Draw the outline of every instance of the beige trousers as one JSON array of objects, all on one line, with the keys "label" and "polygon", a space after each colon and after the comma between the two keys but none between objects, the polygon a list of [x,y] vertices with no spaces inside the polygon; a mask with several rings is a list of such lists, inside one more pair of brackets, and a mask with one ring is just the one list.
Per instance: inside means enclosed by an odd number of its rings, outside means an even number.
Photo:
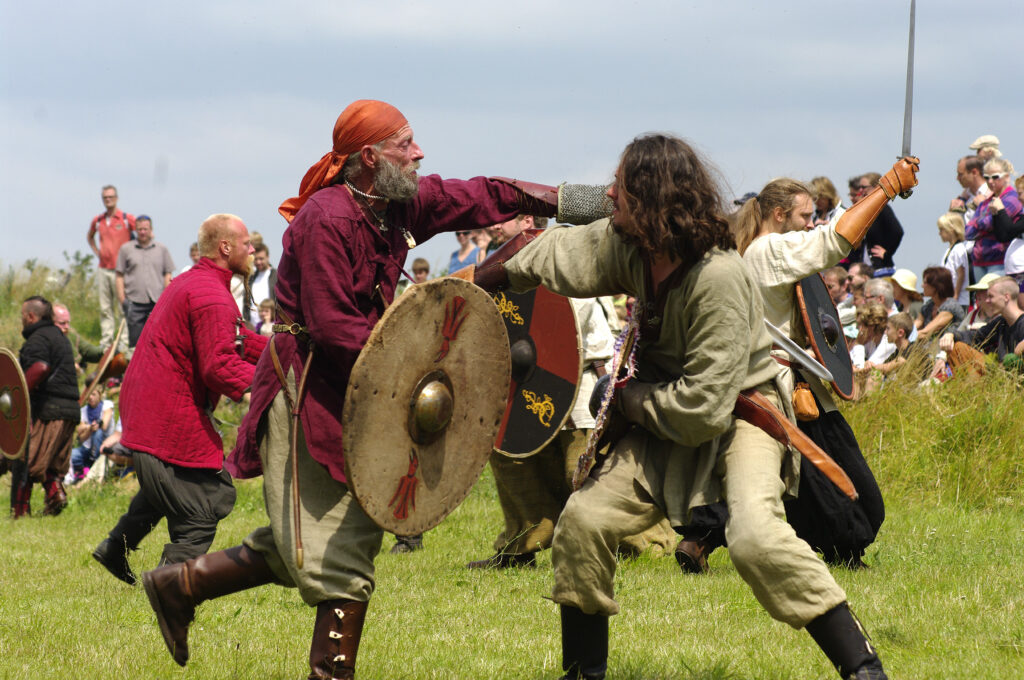
[{"label": "beige trousers", "polygon": [[[730,515],[726,528],[730,556],[740,575],[751,587],[757,599],[772,617],[797,629],[846,600],[845,592],[837,585],[823,562],[785,521],[782,499],[784,485],[780,475],[784,448],[759,429],[737,420],[733,433],[724,437],[716,468]],[[586,613],[616,614],[620,607],[614,599],[615,547],[620,537],[640,531],[663,518],[663,513],[635,478],[643,463],[645,435],[626,437],[604,463],[568,501],[555,530],[552,549],[555,583],[553,601],[574,606]]]},{"label": "beige trousers", "polygon": [[[299,570],[296,560],[292,507],[292,470],[290,462],[290,443],[291,417],[283,391],[278,394],[265,415],[258,432],[264,479],[264,499],[271,526],[256,529],[243,542],[262,554],[281,583],[290,587],[297,587],[304,602],[311,606],[327,600],[343,598],[365,602],[369,600],[375,586],[374,559],[380,549],[383,532],[364,512],[346,485],[334,480],[325,468],[310,457],[300,425],[298,444],[301,532],[304,550],[304,566]],[[292,394],[296,393],[294,372],[289,372]]]},{"label": "beige trousers", "polygon": [[[493,543],[497,553],[520,554],[548,549],[551,545],[555,525],[566,502],[573,491],[572,479],[579,457],[585,450],[590,429],[561,430],[544,449],[529,457],[516,459],[495,452],[491,454],[490,462],[506,527]],[[673,551],[677,538],[666,518],[622,539],[618,550],[630,554],[638,554],[650,548],[655,555]]]},{"label": "beige trousers", "polygon": [[[96,276],[100,309],[100,325],[101,333],[100,348],[106,350],[112,343],[121,315],[121,306],[117,299],[116,286],[116,274],[114,270],[98,268]],[[118,351],[123,353],[128,350],[127,328],[122,334],[118,344]]]}]

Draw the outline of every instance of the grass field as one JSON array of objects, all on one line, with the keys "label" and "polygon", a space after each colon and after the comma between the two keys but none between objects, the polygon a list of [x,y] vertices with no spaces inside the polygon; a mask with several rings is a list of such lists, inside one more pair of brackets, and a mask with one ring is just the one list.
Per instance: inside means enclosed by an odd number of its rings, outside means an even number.
[{"label": "grass field", "polygon": [[[900,381],[844,410],[887,498],[887,519],[866,557],[870,570],[833,572],[876,644],[892,678],[1024,679],[1024,423],[1020,380],[995,369],[982,381],[954,380],[937,389],[920,390],[913,380]],[[168,655],[143,591],[115,580],[89,554],[125,509],[134,490],[131,482],[73,490],[70,505],[61,516],[8,520],[9,475],[0,482],[0,680],[71,676],[86,679],[155,678],[304,679],[313,614],[294,591],[270,585],[203,604],[190,634],[191,661],[181,670]],[[488,470],[463,505],[425,538],[426,550],[408,555],[389,556],[389,537],[377,562],[378,587],[371,604],[358,661],[359,678],[558,678],[560,649],[557,607],[545,598],[552,584],[549,554],[542,554],[537,568],[492,573],[465,570],[465,562],[487,556],[502,521],[493,481]],[[623,613],[611,619],[610,679],[825,679],[837,676],[808,636],[769,619],[720,549],[712,556],[710,577],[682,576],[673,559],[644,557],[621,563],[616,588]],[[88,261],[76,252],[59,271],[34,263],[0,272],[0,345],[16,348],[21,344],[18,308],[25,296],[40,292],[69,305],[74,326],[94,342],[99,331]],[[259,480],[239,482],[236,509],[221,525],[213,550],[238,544],[251,529],[266,523]],[[131,558],[136,572],[154,567],[167,535],[162,523]],[[239,422],[240,408],[226,405],[218,411],[225,422]],[[41,493],[37,486],[33,507],[42,508]],[[230,448],[234,432],[227,430],[224,443]]]},{"label": "grass field", "polygon": [[[89,555],[128,504],[132,485],[75,490],[70,505],[59,518],[0,519],[0,677],[26,679],[69,675],[82,678],[305,678],[312,613],[294,591],[271,585],[202,604],[190,638],[192,657],[186,669],[177,668],[166,651],[144,593],[112,578]],[[890,496],[886,523],[867,556],[870,570],[834,572],[872,636],[893,678],[1024,678],[1024,512],[1019,507],[992,509],[929,507]],[[465,570],[464,562],[487,555],[500,522],[496,493],[488,471],[460,509],[426,536],[426,550],[408,555],[389,556],[390,536],[378,561],[378,588],[372,602],[358,663],[360,678],[558,678],[559,634],[557,608],[545,598],[553,582],[547,552],[536,569],[484,572]],[[808,636],[771,620],[760,608],[722,550],[713,555],[710,577],[683,576],[671,558],[641,558],[621,564],[616,588],[624,611],[611,622],[610,678],[643,679],[668,678],[833,678],[834,673]],[[237,509],[222,523],[214,549],[235,545],[252,529],[264,522],[259,480],[240,483]],[[154,567],[167,534],[162,523],[131,558],[136,571]],[[4,482],[0,501],[5,507],[9,490]]]}]

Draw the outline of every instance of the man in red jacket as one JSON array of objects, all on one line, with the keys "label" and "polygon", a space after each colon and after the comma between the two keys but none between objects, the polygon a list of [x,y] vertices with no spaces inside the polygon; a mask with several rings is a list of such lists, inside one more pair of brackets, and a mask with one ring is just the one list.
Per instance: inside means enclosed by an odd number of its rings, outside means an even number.
[{"label": "man in red jacket", "polygon": [[209,217],[201,226],[198,239],[202,259],[187,272],[174,279],[160,297],[140,337],[121,390],[122,446],[131,450],[140,488],[125,514],[93,554],[115,576],[131,584],[136,581],[126,557],[161,518],[166,517],[171,541],[165,545],[160,564],[179,563],[207,552],[214,538],[218,522],[232,510],[236,494],[229,474],[223,467],[223,444],[210,416],[222,395],[239,402],[251,386],[255,364],[268,339],[245,329],[228,286],[233,274],[248,275],[248,256],[253,252],[248,231],[241,219],[233,215],[220,214]]}]

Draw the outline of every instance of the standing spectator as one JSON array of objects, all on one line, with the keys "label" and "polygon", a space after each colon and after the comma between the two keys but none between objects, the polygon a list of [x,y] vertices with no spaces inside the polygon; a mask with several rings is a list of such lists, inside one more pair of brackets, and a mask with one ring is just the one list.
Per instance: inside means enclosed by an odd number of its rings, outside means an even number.
[{"label": "standing spectator", "polygon": [[970,149],[975,150],[978,157],[985,161],[1003,156],[999,148],[1000,142],[996,135],[987,134],[979,137],[969,146]]},{"label": "standing spectator", "polygon": [[262,242],[254,245],[253,262],[253,272],[249,279],[250,296],[245,299],[246,311],[242,316],[255,328],[260,322],[259,308],[252,308],[252,302],[256,300],[263,300],[267,299],[276,303],[275,289],[277,280],[277,270],[271,265],[269,250],[266,244]]},{"label": "standing spectator", "polygon": [[849,275],[846,269],[837,265],[821,272],[824,281],[829,292],[830,297],[837,308],[841,305],[849,301],[850,297],[849,288]]},{"label": "standing spectator", "polygon": [[[117,208],[118,195],[115,187],[108,185],[102,188],[101,195],[105,211],[92,219],[87,236],[87,242],[98,259],[97,279],[100,310],[101,348],[105,350],[111,345],[116,331],[117,302],[116,279],[115,270],[120,247],[130,240],[135,230],[135,218]],[[121,351],[127,350],[127,339],[122,336],[119,345]],[[98,232],[100,240],[98,248],[94,240]]]},{"label": "standing spectator", "polygon": [[958,161],[956,178],[964,190],[950,202],[949,211],[963,213],[965,224],[974,218],[978,204],[991,196],[991,192],[982,175],[985,161],[977,156],[965,156]]},{"label": "standing spectator", "polygon": [[152,220],[146,215],[140,215],[136,220],[136,240],[123,244],[118,253],[116,267],[116,290],[118,301],[123,307],[129,333],[129,358],[137,343],[143,328],[163,290],[169,285],[174,269],[170,253],[165,246],[153,240]]},{"label": "standing spectator", "polygon": [[923,275],[923,285],[924,293],[929,299],[925,301],[915,322],[918,339],[923,341],[933,337],[938,337],[952,325],[957,325],[964,319],[964,308],[953,298],[954,290],[951,275],[946,267],[933,267],[925,268]]},{"label": "standing spectator", "polygon": [[471,239],[477,249],[477,259],[476,264],[480,264],[485,258],[488,251],[491,240],[491,234],[488,229],[474,229],[471,233]]},{"label": "standing spectator", "polygon": [[966,229],[966,237],[974,242],[971,257],[975,280],[980,280],[985,274],[992,273],[1003,275],[1005,271],[1005,252],[1008,245],[1000,241],[994,230],[993,219],[995,214],[1004,211],[1009,218],[1014,218],[1022,212],[1022,205],[1019,197],[1012,184],[1014,168],[1008,160],[1001,158],[995,158],[985,163],[983,176],[992,191],[992,196],[980,204],[973,220],[968,223]]},{"label": "standing spectator", "polygon": [[841,199],[835,186],[827,177],[821,176],[813,178],[808,185],[814,193],[812,197],[815,205],[814,226],[834,225],[845,211],[841,203]]},{"label": "standing spectator", "polygon": [[[1004,259],[1005,274],[1015,279],[1019,285],[1020,293],[1018,304],[1024,307],[1024,210],[1011,218],[1005,209],[993,213],[993,227],[997,238],[1002,242],[1007,243]],[[1014,184],[1019,199],[1024,188],[1024,178],[1018,177]]]},{"label": "standing spectator", "polygon": [[468,266],[476,264],[478,260],[479,251],[471,239],[471,230],[462,230],[454,232],[459,246],[458,250],[452,252],[448,270],[448,274],[450,275]]},{"label": "standing spectator", "polygon": [[32,420],[25,457],[11,462],[11,506],[14,519],[30,514],[30,501],[33,483],[42,481],[45,491],[44,515],[58,515],[68,503],[62,481],[68,470],[72,435],[79,420],[78,385],[71,345],[63,333],[54,325],[52,307],[49,301],[39,295],[27,298],[21,308],[22,336],[26,339],[19,352],[19,360],[29,392]]},{"label": "standing spectator", "polygon": [[86,404],[82,406],[80,422],[76,429],[76,434],[79,444],[71,451],[71,469],[65,479],[65,483],[76,483],[84,479],[94,461],[99,457],[103,442],[113,433],[114,417],[114,405],[112,401],[104,398],[102,386],[97,386],[88,394]]},{"label": "standing spectator", "polygon": [[487,229],[491,236],[491,240],[487,247],[487,254],[489,254],[524,230],[536,228],[541,229],[547,227],[548,217],[520,214],[510,220],[492,226]]},{"label": "standing spectator", "polygon": [[[893,258],[902,240],[904,231],[890,205],[886,204],[878,215],[864,239],[864,245],[866,261],[871,263],[876,278],[890,275],[895,270]],[[870,172],[863,175],[858,181],[858,186],[867,185],[868,190],[878,185],[881,176],[875,172]]]},{"label": "standing spectator", "polygon": [[70,313],[67,307],[59,303],[53,303],[53,322],[67,337],[72,346],[76,363],[79,368],[84,368],[87,363],[95,363],[101,360],[103,353],[101,349],[93,345],[81,337],[78,332],[71,327],[71,320]]},{"label": "standing spectator", "polygon": [[251,249],[249,233],[239,217],[223,214],[209,217],[200,227],[199,242],[203,258],[187,273],[177,278],[159,299],[144,336],[126,374],[120,400],[123,429],[121,445],[130,450],[140,487],[124,515],[92,554],[114,576],[130,584],[136,581],[125,556],[166,516],[169,539],[161,555],[160,564],[178,563],[206,552],[213,541],[218,523],[234,506],[235,492],[230,476],[223,467],[223,444],[209,416],[222,395],[239,402],[250,387],[255,363],[268,341],[240,326],[236,308],[228,289],[232,274],[246,270]]},{"label": "standing spectator", "polygon": [[954,286],[953,297],[965,310],[970,302],[970,292],[967,287],[972,283],[971,270],[967,245],[965,241],[965,221],[962,215],[952,211],[946,213],[939,218],[937,223],[941,240],[949,245],[942,259],[942,265],[950,271]]},{"label": "standing spectator", "polygon": [[[424,258],[418,257],[413,260],[411,267],[413,278],[411,282],[416,284],[423,283],[429,280],[430,268],[429,262]],[[396,288],[395,298],[402,294],[410,286],[410,280],[403,278],[399,283]]]}]

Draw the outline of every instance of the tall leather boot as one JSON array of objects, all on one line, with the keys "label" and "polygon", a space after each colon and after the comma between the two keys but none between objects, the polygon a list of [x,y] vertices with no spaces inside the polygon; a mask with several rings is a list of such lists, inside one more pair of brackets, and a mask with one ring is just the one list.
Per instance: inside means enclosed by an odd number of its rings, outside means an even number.
[{"label": "tall leather boot", "polygon": [[186,664],[189,654],[187,639],[189,626],[194,619],[195,607],[203,601],[266,584],[277,580],[261,554],[243,545],[194,558],[182,563],[168,565],[143,573],[142,582],[150,603],[155,613],[167,647],[175,661],[182,666]]},{"label": "tall leather boot", "polygon": [[30,501],[31,497],[33,482],[28,478],[27,469],[22,461],[15,461],[11,468],[12,473],[11,488],[11,518],[16,519],[24,516],[31,515]]},{"label": "tall leather boot", "polygon": [[808,632],[837,669],[844,680],[887,680],[887,676],[873,647],[867,639],[865,633],[844,602],[815,619],[806,626]]},{"label": "tall leather boot", "polygon": [[608,617],[600,614],[587,615],[574,606],[560,605],[562,633],[562,668],[566,672],[561,680],[603,680],[607,667],[608,645]]},{"label": "tall leather boot", "polygon": [[61,478],[53,473],[48,473],[43,483],[45,494],[45,505],[42,515],[58,516],[68,503],[66,493]]},{"label": "tall leather boot", "polygon": [[344,599],[335,599],[322,602],[317,605],[316,620],[313,633],[310,654],[310,673],[307,680],[352,680],[355,676],[355,662],[368,603]]}]

